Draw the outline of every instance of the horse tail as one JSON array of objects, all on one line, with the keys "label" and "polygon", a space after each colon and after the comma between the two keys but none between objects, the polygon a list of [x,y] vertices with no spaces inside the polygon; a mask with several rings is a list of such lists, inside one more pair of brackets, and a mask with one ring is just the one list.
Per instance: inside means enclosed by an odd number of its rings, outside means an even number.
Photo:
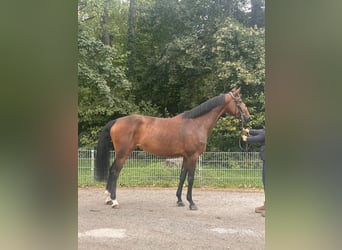
[{"label": "horse tail", "polygon": [[104,181],[108,175],[107,171],[109,166],[110,152],[110,151],[113,147],[113,145],[111,141],[110,132],[111,127],[113,126],[116,121],[117,120],[113,120],[109,122],[103,127],[103,128],[99,136],[97,148],[97,152],[95,162],[95,176],[96,180],[100,181]]}]

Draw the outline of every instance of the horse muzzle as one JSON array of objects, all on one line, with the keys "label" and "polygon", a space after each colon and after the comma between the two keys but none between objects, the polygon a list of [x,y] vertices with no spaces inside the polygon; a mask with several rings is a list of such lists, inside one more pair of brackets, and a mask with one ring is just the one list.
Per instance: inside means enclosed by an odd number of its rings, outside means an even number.
[{"label": "horse muzzle", "polygon": [[250,117],[245,117],[247,116],[242,115],[242,120],[244,123],[248,123],[250,121]]}]

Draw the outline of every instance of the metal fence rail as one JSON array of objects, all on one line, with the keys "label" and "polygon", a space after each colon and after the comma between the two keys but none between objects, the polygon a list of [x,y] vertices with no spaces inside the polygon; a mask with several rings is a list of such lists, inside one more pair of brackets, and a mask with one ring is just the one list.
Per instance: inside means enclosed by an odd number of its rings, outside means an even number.
[{"label": "metal fence rail", "polygon": [[[200,157],[197,163],[194,185],[198,187],[202,186],[223,187],[237,187],[262,188],[261,175],[261,171],[262,163],[257,152],[204,152]],[[142,151],[133,151],[130,156],[126,161],[119,178],[118,185],[123,186],[177,186],[179,180],[179,176],[182,163],[182,158],[172,158],[158,157]],[[79,186],[90,185],[100,184],[95,180],[94,173],[96,150],[88,150],[78,149],[78,182]],[[115,153],[113,150],[110,157],[112,163],[114,159]]]}]

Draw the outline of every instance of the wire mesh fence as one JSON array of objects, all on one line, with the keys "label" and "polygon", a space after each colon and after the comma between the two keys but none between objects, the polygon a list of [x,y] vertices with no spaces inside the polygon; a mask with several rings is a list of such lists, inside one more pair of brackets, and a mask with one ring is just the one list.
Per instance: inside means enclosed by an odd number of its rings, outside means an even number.
[{"label": "wire mesh fence", "polygon": [[[199,158],[196,168],[194,187],[201,187],[206,186],[217,187],[259,188],[262,188],[261,174],[262,162],[259,157],[259,152],[204,152]],[[168,158],[155,156],[143,151],[133,151],[128,159],[127,159],[118,179],[118,185],[123,186],[161,186],[165,187],[178,185],[179,177],[182,164],[182,158]],[[102,185],[102,183],[97,182],[95,178],[95,162],[96,150],[88,150],[78,149],[78,182],[79,186],[94,185]],[[113,162],[116,154],[113,150],[110,155],[110,161]]]}]

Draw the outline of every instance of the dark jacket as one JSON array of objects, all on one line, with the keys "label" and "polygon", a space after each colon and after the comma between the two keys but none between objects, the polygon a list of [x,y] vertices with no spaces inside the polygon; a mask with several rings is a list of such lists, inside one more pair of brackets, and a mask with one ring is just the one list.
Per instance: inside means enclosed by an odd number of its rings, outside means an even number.
[{"label": "dark jacket", "polygon": [[261,145],[260,150],[260,156],[262,160],[265,160],[265,129],[250,129],[249,131],[249,135],[247,138],[247,143],[256,143]]}]

